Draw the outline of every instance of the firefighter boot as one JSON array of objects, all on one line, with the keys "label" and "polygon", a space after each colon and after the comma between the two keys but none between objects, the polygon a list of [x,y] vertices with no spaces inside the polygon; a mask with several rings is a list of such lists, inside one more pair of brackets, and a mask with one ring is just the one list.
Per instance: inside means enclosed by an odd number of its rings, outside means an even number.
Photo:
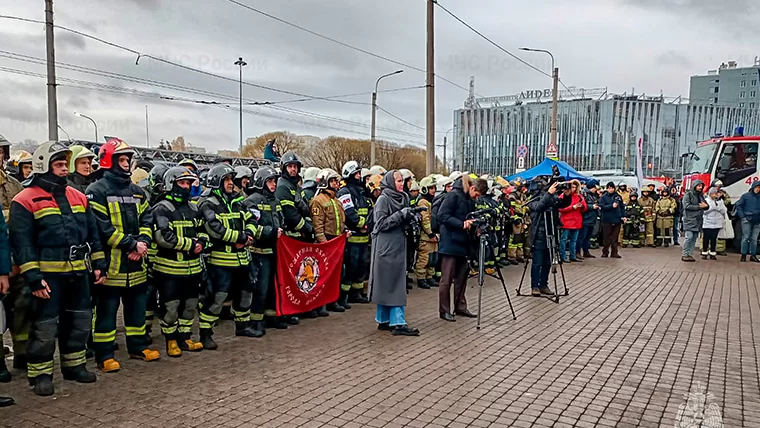
[{"label": "firefighter boot", "polygon": [[300,319],[296,316],[283,316],[283,321],[289,325],[299,325],[300,323]]},{"label": "firefighter boot", "polygon": [[348,302],[350,303],[363,304],[367,304],[369,303],[369,299],[362,295],[362,290],[360,289],[352,289],[349,293],[348,298]]},{"label": "firefighter boot", "polygon": [[[6,364],[5,359],[3,356],[1,359],[0,357],[0,383],[7,383],[11,381],[11,375],[7,368]],[[2,350],[0,350],[0,353],[2,353]]]},{"label": "firefighter boot", "polygon": [[281,317],[272,316],[270,317],[266,317],[266,325],[268,328],[279,329],[287,329],[289,325],[281,319],[283,318]]},{"label": "firefighter boot", "polygon": [[177,358],[181,357],[183,351],[179,348],[177,340],[167,340],[166,342],[167,354],[168,356],[173,358]]},{"label": "firefighter boot", "polygon": [[329,312],[328,312],[326,307],[324,306],[322,306],[316,311],[319,317],[325,317],[329,316]]},{"label": "firefighter boot", "polygon": [[62,368],[62,372],[64,380],[73,380],[79,383],[92,383],[96,382],[97,378],[95,374],[87,370],[84,364],[68,369]]},{"label": "firefighter boot", "polygon": [[423,289],[430,289],[430,287],[426,279],[424,278],[417,278],[417,284],[418,288]]},{"label": "firefighter boot", "polygon": [[104,361],[102,363],[98,363],[98,366],[103,372],[108,373],[118,372],[120,370],[120,366],[119,362],[112,358]]},{"label": "firefighter boot", "polygon": [[338,301],[336,302],[346,310],[352,309],[352,305],[349,303],[348,299],[349,291],[343,291],[341,290],[340,296]]},{"label": "firefighter boot", "polygon": [[254,332],[257,335],[253,337],[261,337],[265,335],[266,334],[265,323],[264,321],[252,321],[251,323],[251,327]]},{"label": "firefighter boot", "polygon": [[29,380],[30,384],[34,387],[34,393],[39,396],[50,396],[54,394],[54,389],[52,375],[47,374],[43,374]]},{"label": "firefighter boot", "polygon": [[345,312],[345,308],[338,303],[340,300],[339,298],[339,301],[328,304],[326,308],[328,311],[341,313]]},{"label": "firefighter boot", "polygon": [[139,359],[148,362],[154,361],[160,359],[160,354],[158,351],[151,349],[143,349],[140,354],[129,354],[130,359]]},{"label": "firefighter boot", "polygon": [[190,338],[190,334],[185,334],[178,342],[179,349],[183,351],[192,352],[198,352],[203,351],[204,347],[202,343],[194,341]]},{"label": "firefighter boot", "polygon": [[235,322],[235,335],[243,337],[252,337],[257,338],[262,336],[254,331],[254,330],[249,322]]},{"label": "firefighter boot", "polygon": [[213,339],[213,329],[200,329],[200,341],[204,349],[210,350],[214,350],[218,349],[218,345]]}]

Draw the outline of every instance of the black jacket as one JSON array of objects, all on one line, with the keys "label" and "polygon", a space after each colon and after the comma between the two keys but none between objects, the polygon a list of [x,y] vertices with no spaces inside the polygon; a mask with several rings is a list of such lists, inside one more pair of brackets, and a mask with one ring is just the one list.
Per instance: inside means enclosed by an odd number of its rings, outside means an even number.
[{"label": "black jacket", "polygon": [[196,205],[188,201],[179,201],[170,195],[165,195],[163,200],[159,201],[152,209],[154,228],[153,236],[156,247],[155,253],[151,258],[152,267],[155,271],[174,276],[188,276],[201,274],[202,270],[200,255],[193,251],[199,242],[204,249],[210,239],[203,228],[203,219]]},{"label": "black jacket", "polygon": [[257,254],[273,254],[276,247],[278,229],[283,228],[283,220],[281,207],[274,195],[265,189],[263,190],[256,190],[243,201],[243,206],[252,216],[262,230],[260,238],[250,248],[251,252]]},{"label": "black jacket", "polygon": [[[625,208],[622,198],[617,192],[611,193],[605,191],[603,195],[600,198],[599,203],[601,211],[601,217],[602,223],[615,224],[622,224],[622,217],[624,216]],[[617,202],[617,208],[612,206]]]},{"label": "black jacket", "polygon": [[278,179],[275,196],[281,206],[284,219],[284,230],[288,236],[300,238],[309,237],[313,234],[313,227],[309,218],[310,210],[304,194],[296,179],[283,176]]},{"label": "black jacket", "polygon": [[236,244],[245,244],[249,236],[257,239],[261,238],[261,230],[252,219],[253,215],[242,207],[243,197],[237,194],[227,195],[218,189],[209,189],[202,195],[198,205],[204,221],[206,232],[210,236],[211,250],[209,260],[209,264],[222,267],[235,268],[242,266],[248,266],[250,259],[249,251],[244,247],[236,249]]},{"label": "black jacket", "polygon": [[136,286],[147,282],[147,275],[144,261],[130,261],[127,254],[134,251],[139,241],[149,245],[152,240],[153,224],[152,215],[146,195],[140,187],[130,181],[129,176],[120,176],[106,169],[103,178],[87,187],[87,197],[96,219],[108,266],[106,285],[113,286]]},{"label": "black jacket", "polygon": [[465,194],[462,179],[458,179],[454,184],[452,189],[443,200],[437,212],[441,235],[438,252],[443,255],[462,257],[467,257],[468,253],[468,231],[463,228],[468,213],[473,211],[473,201]]},{"label": "black jacket", "polygon": [[532,199],[527,205],[530,211],[531,225],[531,235],[533,248],[540,249],[547,249],[547,221],[551,223],[553,221],[554,228],[552,234],[556,241],[560,227],[559,212],[555,209],[559,201],[558,197],[547,192]]},{"label": "black jacket", "polygon": [[347,239],[349,243],[365,244],[369,242],[369,229],[364,227],[368,224],[371,213],[371,203],[367,198],[362,186],[354,180],[349,179],[344,187],[337,192],[336,197],[341,204],[345,213],[346,219],[346,226],[352,232],[352,236]]},{"label": "black jacket", "polygon": [[599,203],[599,194],[587,191],[582,194],[585,200],[588,208],[586,212],[583,213],[583,227],[591,227],[595,225],[599,217],[599,210],[593,208],[594,205]]},{"label": "black jacket", "polygon": [[92,182],[91,177],[86,177],[76,172],[68,174],[68,180],[69,186],[83,193],[86,193],[86,189]]}]

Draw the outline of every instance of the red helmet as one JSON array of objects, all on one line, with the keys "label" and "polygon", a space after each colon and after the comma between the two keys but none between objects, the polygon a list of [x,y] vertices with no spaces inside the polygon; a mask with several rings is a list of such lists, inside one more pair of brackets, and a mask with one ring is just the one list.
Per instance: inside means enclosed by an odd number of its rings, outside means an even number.
[{"label": "red helmet", "polygon": [[109,169],[113,168],[114,164],[113,160],[115,156],[122,155],[134,156],[135,152],[127,143],[117,138],[110,138],[99,150],[99,162],[100,168]]}]

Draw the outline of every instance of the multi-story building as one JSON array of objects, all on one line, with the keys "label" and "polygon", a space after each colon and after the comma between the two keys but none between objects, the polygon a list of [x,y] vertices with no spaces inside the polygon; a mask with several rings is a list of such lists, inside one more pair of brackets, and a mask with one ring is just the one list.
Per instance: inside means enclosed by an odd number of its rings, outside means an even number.
[{"label": "multi-story building", "polygon": [[731,61],[721,64],[717,70],[709,70],[706,75],[691,76],[689,99],[690,103],[710,104],[753,109],[760,106],[760,57],[756,57],[753,65],[749,67],[739,67],[736,61]]},{"label": "multi-story building", "polygon": [[[698,141],[704,141],[719,132],[730,136],[736,127],[743,126],[746,134],[760,134],[760,110],[756,108],[723,106],[710,103],[686,103],[679,99],[669,100],[662,96],[628,95],[615,95],[602,90],[585,91],[578,89],[560,92],[561,99],[558,104],[558,157],[579,170],[613,170],[634,171],[636,163],[638,140],[642,140],[642,163],[646,175],[673,174],[680,172],[683,154],[694,150]],[[540,90],[510,96],[475,99],[472,95],[465,108],[454,111],[454,169],[510,176],[518,166],[517,150],[521,146],[526,146],[528,153],[524,160],[524,168],[530,168],[543,160],[549,139],[552,104],[547,98],[552,92]],[[491,107],[482,107],[487,103],[491,103]],[[499,105],[503,101],[511,105]]]}]

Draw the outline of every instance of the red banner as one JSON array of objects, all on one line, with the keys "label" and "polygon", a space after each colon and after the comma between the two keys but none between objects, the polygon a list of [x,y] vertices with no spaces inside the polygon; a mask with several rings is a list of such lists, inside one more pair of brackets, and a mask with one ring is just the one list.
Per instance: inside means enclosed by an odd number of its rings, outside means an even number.
[{"label": "red banner", "polygon": [[302,242],[286,236],[278,237],[277,248],[277,271],[275,279],[276,297],[276,311],[278,316],[291,315],[307,312],[336,301],[339,297],[341,275],[346,239],[345,234],[326,243],[312,244]]}]

